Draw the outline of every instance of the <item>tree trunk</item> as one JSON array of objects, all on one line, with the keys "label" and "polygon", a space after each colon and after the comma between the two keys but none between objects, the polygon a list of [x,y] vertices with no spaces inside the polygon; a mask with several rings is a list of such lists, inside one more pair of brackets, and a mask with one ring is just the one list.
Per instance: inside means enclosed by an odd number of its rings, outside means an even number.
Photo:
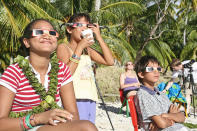
[{"label": "tree trunk", "polygon": [[159,12],[163,14],[162,15],[158,20],[156,24],[152,29],[150,32],[148,39],[147,37],[146,39],[138,51],[136,57],[134,64],[136,64],[137,61],[142,57],[142,53],[145,47],[148,43],[149,41],[155,39],[159,38],[162,33],[161,31],[159,35],[153,38],[153,36],[155,36],[155,33],[157,29],[162,22],[164,18],[166,15],[167,10],[170,4],[171,2],[172,4],[172,0],[166,0],[166,4],[163,12]]},{"label": "tree trunk", "polygon": [[95,11],[98,11],[100,8],[101,4],[101,0],[95,0]]}]

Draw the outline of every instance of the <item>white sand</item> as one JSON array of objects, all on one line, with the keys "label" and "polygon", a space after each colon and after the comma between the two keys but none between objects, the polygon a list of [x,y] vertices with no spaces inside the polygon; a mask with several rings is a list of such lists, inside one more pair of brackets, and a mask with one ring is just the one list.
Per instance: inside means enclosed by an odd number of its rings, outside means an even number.
[{"label": "white sand", "polygon": [[[123,113],[122,114],[118,114],[119,111],[121,106],[120,102],[113,103],[107,102],[105,102],[107,110],[108,110],[109,117],[111,118],[112,123],[115,130],[116,131],[134,131],[133,125],[132,124],[131,117],[126,118],[126,110],[125,106],[123,109]],[[103,105],[101,101],[100,100],[97,104],[96,121],[96,125],[99,131],[112,131],[112,128],[110,123]],[[193,124],[197,124],[197,111],[196,113],[196,119],[192,114],[188,119],[187,117],[186,122],[193,123]],[[197,131],[197,129],[192,129],[192,131]]]}]

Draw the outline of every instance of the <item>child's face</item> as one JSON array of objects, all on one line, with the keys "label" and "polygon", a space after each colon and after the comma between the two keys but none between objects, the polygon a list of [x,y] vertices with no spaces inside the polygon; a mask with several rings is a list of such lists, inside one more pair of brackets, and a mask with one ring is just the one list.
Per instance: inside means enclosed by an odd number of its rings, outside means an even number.
[{"label": "child's face", "polygon": [[[141,72],[139,73],[139,77],[141,77],[143,81],[143,84],[146,85],[154,86],[154,84],[158,81],[160,76],[161,68],[158,64],[158,63],[149,62],[149,63],[146,68],[146,71],[145,72]],[[154,70],[151,70],[152,69]]]},{"label": "child's face", "polygon": [[[69,34],[70,32],[71,38],[72,38],[77,41],[80,41],[82,39],[81,32],[86,29],[87,29],[87,26],[82,26],[80,27],[75,27],[71,29],[68,30]],[[77,19],[79,20],[74,22],[77,23],[81,23],[85,25],[85,24],[89,24],[89,22],[84,18],[86,17],[81,17],[83,18]]]},{"label": "child's face", "polygon": [[33,36],[29,39],[25,39],[24,42],[25,46],[28,48],[30,48],[30,52],[41,53],[50,53],[54,51],[56,49],[57,45],[57,37],[53,35],[49,35],[52,33],[52,34],[55,32],[50,32],[49,34],[49,31],[53,31],[54,30],[51,24],[45,21],[39,21],[35,23],[34,24],[32,28],[33,29],[38,29],[43,30],[44,34],[39,35],[35,36]]}]

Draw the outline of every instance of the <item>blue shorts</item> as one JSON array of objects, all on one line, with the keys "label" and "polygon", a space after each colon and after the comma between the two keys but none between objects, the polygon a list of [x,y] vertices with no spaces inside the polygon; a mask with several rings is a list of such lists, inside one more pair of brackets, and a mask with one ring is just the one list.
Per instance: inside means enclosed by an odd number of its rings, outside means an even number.
[{"label": "blue shorts", "polygon": [[95,124],[96,112],[96,102],[91,100],[83,99],[77,99],[77,106],[79,114],[80,120],[88,120]]}]

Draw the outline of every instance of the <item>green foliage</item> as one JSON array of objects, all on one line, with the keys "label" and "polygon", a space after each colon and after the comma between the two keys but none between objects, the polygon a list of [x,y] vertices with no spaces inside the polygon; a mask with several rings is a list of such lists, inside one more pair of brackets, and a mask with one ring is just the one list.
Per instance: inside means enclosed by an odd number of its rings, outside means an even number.
[{"label": "green foliage", "polygon": [[[187,59],[196,58],[196,32],[197,28],[196,24],[197,18],[197,13],[193,11],[195,6],[194,2],[181,0],[179,5],[172,2],[169,6],[166,12],[163,12],[166,4],[169,0],[154,1],[150,0],[142,1],[144,0],[101,0],[101,6],[99,11],[95,11],[95,0],[55,0],[51,2],[48,0],[20,0],[15,1],[5,0],[1,0],[0,5],[0,31],[5,32],[0,34],[1,49],[1,53],[10,53],[10,56],[15,57],[21,50],[21,46],[18,40],[22,34],[24,27],[32,20],[36,18],[43,18],[51,20],[60,34],[60,40],[61,42],[66,40],[65,35],[65,27],[60,29],[60,25],[68,20],[70,16],[75,13],[82,12],[89,13],[94,23],[97,22],[101,25],[107,25],[110,30],[104,29],[101,31],[106,43],[109,45],[113,52],[115,58],[122,64],[128,60],[135,61],[137,52],[142,48],[144,43],[150,36],[150,31],[156,26],[159,19],[164,13],[166,14],[165,18],[161,22],[152,37],[156,37],[161,33],[160,37],[149,41],[147,46],[141,52],[142,55],[154,55],[160,60],[163,67],[165,67],[171,62],[172,58],[176,58]],[[5,61],[1,56],[1,72],[10,62]],[[99,46],[95,44],[94,48],[100,52]],[[184,46],[184,38],[186,42]],[[193,45],[195,48],[191,49]]]},{"label": "green foliage", "polygon": [[196,59],[197,58],[196,54],[197,56],[196,52],[197,54],[197,42],[188,42],[186,46],[185,45],[180,55],[180,59],[183,60],[192,59]]},{"label": "green foliage", "polygon": [[197,128],[197,124],[187,123],[183,123],[184,125],[185,126],[189,128]]}]

